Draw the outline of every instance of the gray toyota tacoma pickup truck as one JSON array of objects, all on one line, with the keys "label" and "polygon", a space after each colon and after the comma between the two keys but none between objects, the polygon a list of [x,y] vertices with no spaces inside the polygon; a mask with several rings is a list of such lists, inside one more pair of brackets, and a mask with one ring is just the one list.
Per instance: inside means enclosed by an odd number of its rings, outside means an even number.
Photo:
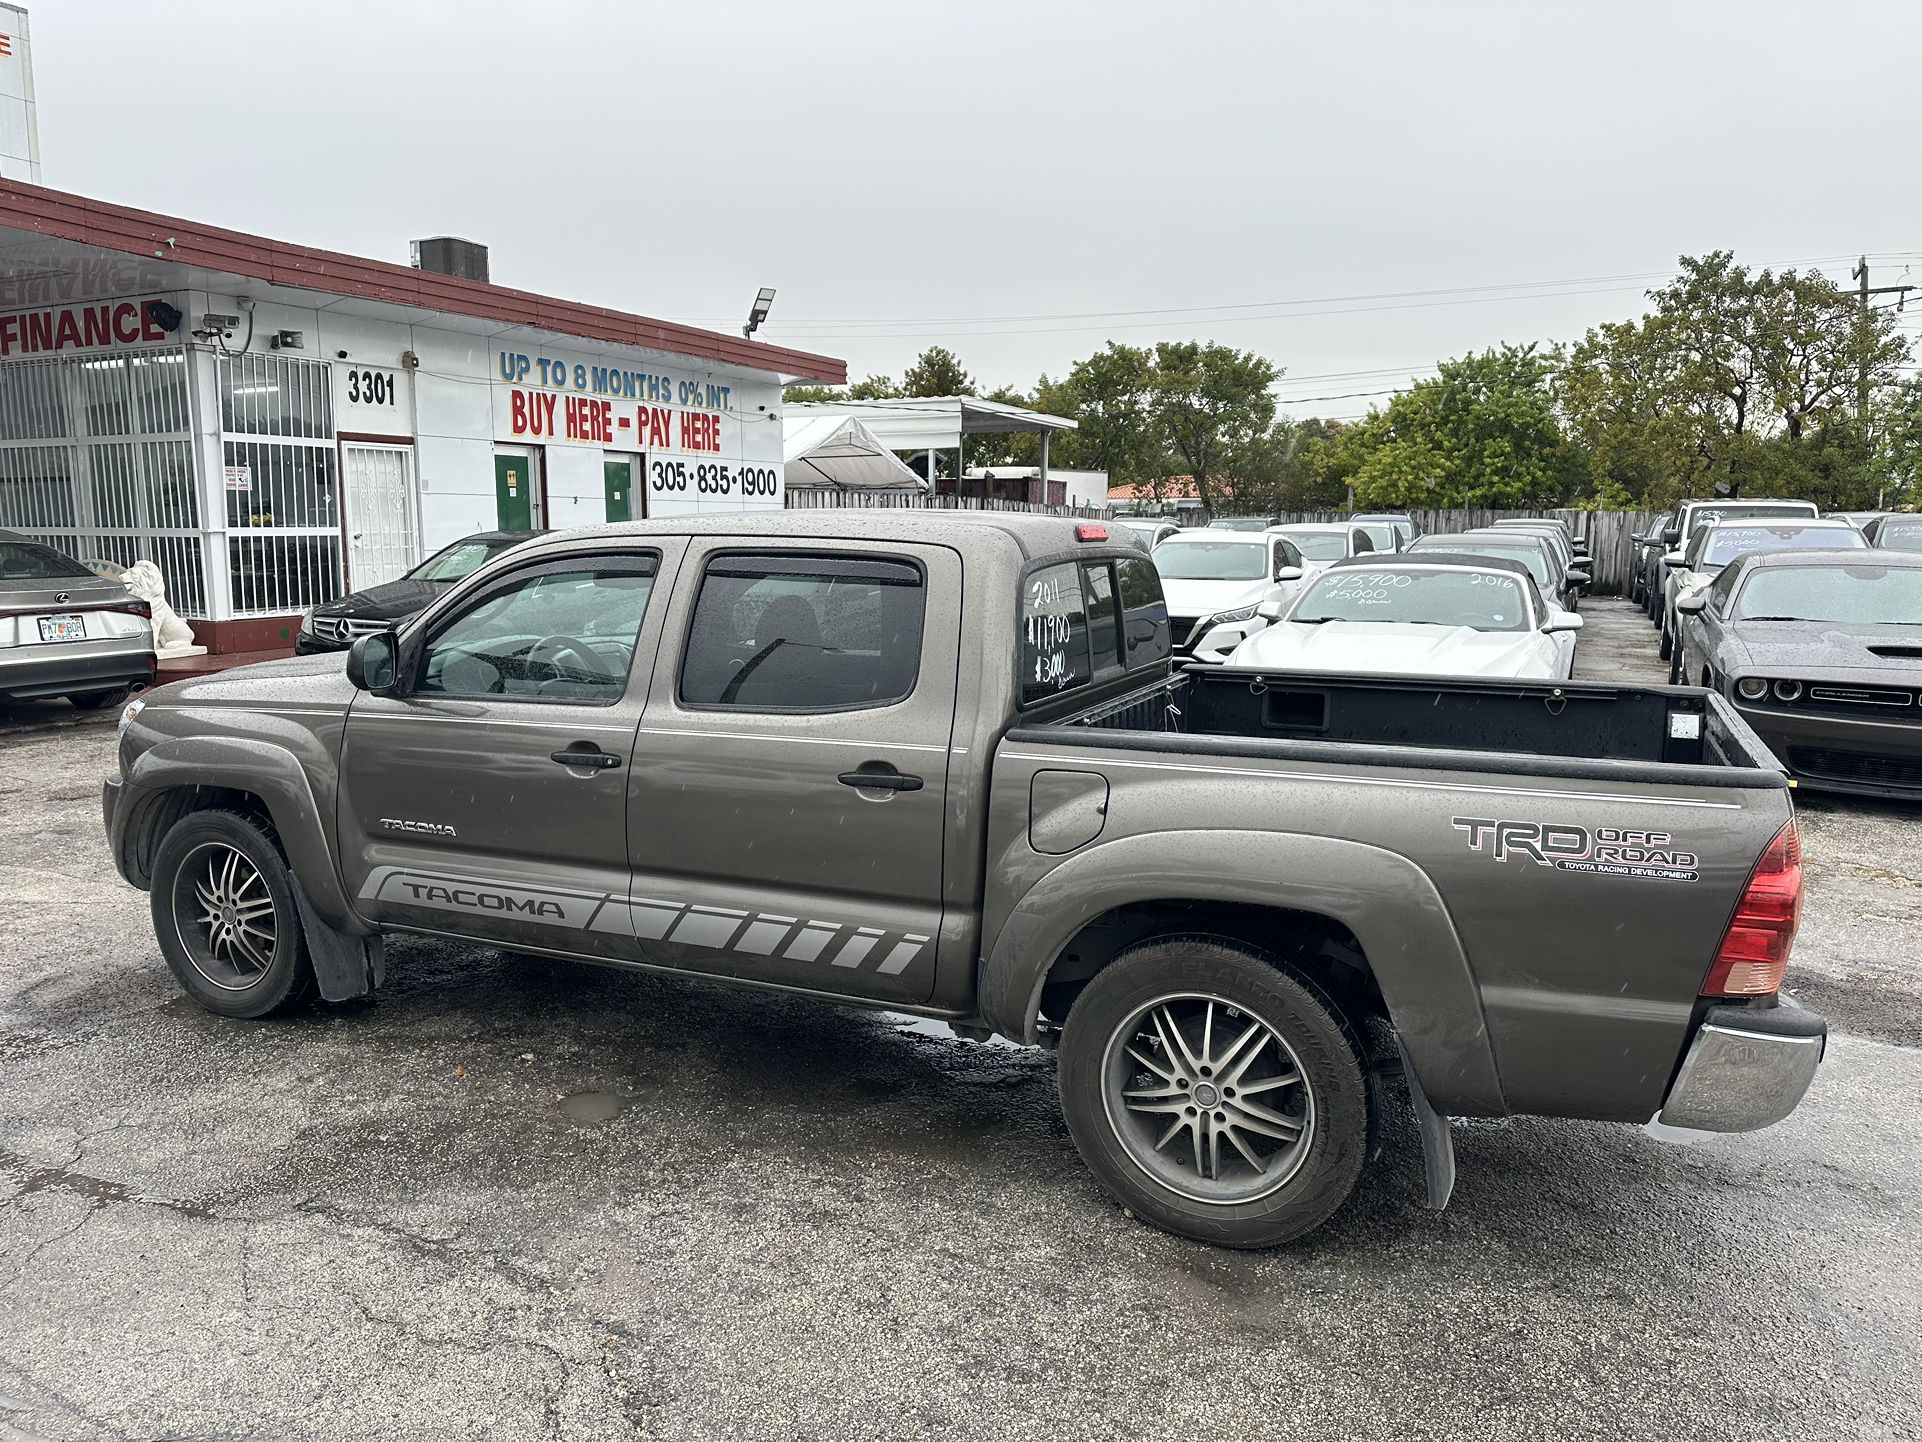
[{"label": "gray toyota tacoma pickup truck", "polygon": [[1800,853],[1784,774],[1722,697],[1690,688],[1176,671],[1154,564],[1104,526],[1050,517],[865,511],[718,516],[571,531],[528,542],[488,564],[398,630],[361,637],[346,656],[282,660],[163,687],[128,707],[103,813],[118,869],[150,894],[159,947],[184,988],[208,1009],[238,1019],[372,992],[383,980],[385,935],[409,933],[750,985],[945,1019],[965,1034],[1058,1046],[1060,1097],[1075,1144],[1102,1185],[1141,1216],[1185,1235],[1233,1246],[1271,1246],[1324,1222],[1358,1184],[1387,1074],[1403,1073],[1420,1126],[1430,1205],[1444,1204],[1455,1176],[1448,1118],[1535,1114],[1725,1130],[1758,1129],[1786,1116],[1807,1089],[1826,1044],[1823,1022],[1778,996],[1800,906]]}]

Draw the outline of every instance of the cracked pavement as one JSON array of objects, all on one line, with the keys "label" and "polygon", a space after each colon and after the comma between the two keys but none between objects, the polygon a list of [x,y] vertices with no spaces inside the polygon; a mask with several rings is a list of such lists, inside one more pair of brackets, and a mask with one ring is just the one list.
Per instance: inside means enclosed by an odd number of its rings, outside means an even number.
[{"label": "cracked pavement", "polygon": [[1635,1129],[1533,1119],[1457,1126],[1460,1181],[1449,1212],[1423,1212],[1413,1130],[1393,1115],[1356,1199],[1313,1239],[1267,1255],[1218,1252],[1141,1227],[1101,1196],[1075,1156],[1056,1109],[1050,1056],[958,1041],[938,1028],[806,1002],[415,940],[392,944],[389,985],[377,998],[258,1024],[218,1021],[180,997],[153,944],[145,896],[117,881],[101,840],[96,782],[112,763],[110,726],[16,730],[0,749],[0,1439],[851,1438],[888,1437],[1900,1438],[1922,1434],[1922,1140],[1918,1137],[1922,811],[1802,798],[1811,884],[1795,984],[1838,1025],[1828,1061],[1802,1110],[1769,1132],[1678,1146]]}]

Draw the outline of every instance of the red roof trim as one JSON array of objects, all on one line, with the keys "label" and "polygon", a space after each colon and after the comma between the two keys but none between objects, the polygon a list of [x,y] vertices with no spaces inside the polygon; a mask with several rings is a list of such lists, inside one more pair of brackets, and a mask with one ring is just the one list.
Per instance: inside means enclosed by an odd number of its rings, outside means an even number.
[{"label": "red roof trim", "polygon": [[275,241],[0,178],[0,225],[145,258],[155,257],[286,286],[384,301],[552,331],[570,336],[659,349],[684,356],[833,384],[847,382],[846,361],[519,290],[458,279],[400,265]]}]

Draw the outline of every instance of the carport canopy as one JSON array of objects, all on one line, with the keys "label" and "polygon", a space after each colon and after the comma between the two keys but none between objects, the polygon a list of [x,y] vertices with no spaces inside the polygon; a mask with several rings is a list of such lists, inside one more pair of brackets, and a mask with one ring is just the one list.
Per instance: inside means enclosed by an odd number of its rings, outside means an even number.
[{"label": "carport canopy", "polygon": [[928,483],[907,466],[859,420],[852,417],[791,413],[784,416],[784,460],[787,489],[900,490],[927,491]]},{"label": "carport canopy", "polygon": [[1076,420],[971,396],[788,403],[783,410],[790,424],[808,419],[832,417],[857,420],[890,451],[929,454],[931,475],[933,453],[954,451],[956,477],[965,472],[964,446],[967,436],[1024,432],[1040,436],[1040,475],[1044,483],[1048,472],[1049,437],[1055,431],[1078,429]]}]

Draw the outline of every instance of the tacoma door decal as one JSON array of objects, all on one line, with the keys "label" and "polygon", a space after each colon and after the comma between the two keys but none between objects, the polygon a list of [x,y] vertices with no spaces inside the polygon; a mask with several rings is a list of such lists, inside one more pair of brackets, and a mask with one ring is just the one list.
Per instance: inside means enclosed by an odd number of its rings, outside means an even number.
[{"label": "tacoma door decal", "polygon": [[612,933],[692,947],[848,969],[870,966],[880,975],[896,976],[923,958],[932,939],[929,935],[857,925],[842,921],[764,913],[595,892],[536,887],[389,865],[375,868],[361,888],[360,898],[385,904],[528,921],[567,930]]}]

